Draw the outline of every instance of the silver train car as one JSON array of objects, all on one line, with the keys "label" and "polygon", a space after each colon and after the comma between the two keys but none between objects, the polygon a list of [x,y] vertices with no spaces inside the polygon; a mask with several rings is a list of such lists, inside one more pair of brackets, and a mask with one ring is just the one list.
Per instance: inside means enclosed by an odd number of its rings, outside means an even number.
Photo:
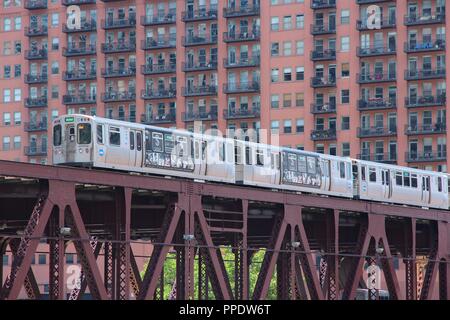
[{"label": "silver train car", "polygon": [[352,159],[226,138],[115,120],[91,116],[74,114],[61,116],[53,121],[53,164],[58,165],[83,166],[179,177],[200,180],[244,185],[334,196],[433,208],[448,209],[448,178],[446,174]]}]

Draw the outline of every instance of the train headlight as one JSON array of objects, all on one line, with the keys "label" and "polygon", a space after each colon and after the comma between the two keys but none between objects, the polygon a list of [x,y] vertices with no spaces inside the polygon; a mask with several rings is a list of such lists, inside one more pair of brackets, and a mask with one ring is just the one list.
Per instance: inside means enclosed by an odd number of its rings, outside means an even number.
[{"label": "train headlight", "polygon": [[83,152],[82,148],[80,148],[78,149],[79,153],[82,153]]}]

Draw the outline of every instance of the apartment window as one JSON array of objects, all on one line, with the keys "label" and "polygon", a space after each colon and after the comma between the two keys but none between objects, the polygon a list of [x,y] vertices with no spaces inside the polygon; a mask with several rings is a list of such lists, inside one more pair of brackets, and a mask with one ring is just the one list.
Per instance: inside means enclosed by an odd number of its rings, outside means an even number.
[{"label": "apartment window", "polygon": [[284,68],[283,73],[283,80],[286,81],[291,81],[292,79],[292,68]]},{"label": "apartment window", "polygon": [[74,254],[69,253],[67,254],[66,255],[66,263],[69,264],[73,264],[74,262]]},{"label": "apartment window", "polygon": [[9,89],[4,89],[3,92],[3,102],[8,103],[6,102],[11,102],[11,90]]},{"label": "apartment window", "polygon": [[304,93],[296,93],[296,107],[303,107],[304,105]]},{"label": "apartment window", "polygon": [[350,40],[349,36],[345,36],[341,37],[341,51],[344,52],[348,52],[350,48],[349,49],[350,45]]},{"label": "apartment window", "polygon": [[300,15],[296,15],[296,28],[299,29],[304,29],[304,15],[302,14],[298,14]]},{"label": "apartment window", "polygon": [[22,20],[20,16],[14,18],[14,28],[16,31],[21,30],[22,24]]},{"label": "apartment window", "polygon": [[17,150],[21,149],[21,136],[14,136],[13,142],[14,144],[13,146],[15,150]]},{"label": "apartment window", "polygon": [[59,114],[59,113],[57,109],[53,109],[51,112],[51,119],[53,120],[57,118]]},{"label": "apartment window", "polygon": [[350,156],[350,143],[346,142],[344,143],[342,143],[342,145],[341,152],[342,156],[346,157]]},{"label": "apartment window", "polygon": [[349,90],[347,89],[343,90],[341,90],[341,103],[344,104],[348,104],[350,101],[349,102],[350,98]]},{"label": "apartment window", "polygon": [[292,53],[292,43],[291,41],[287,41],[283,43],[283,55],[286,56],[290,56]]},{"label": "apartment window", "polygon": [[304,131],[304,119],[297,119],[296,122],[296,132],[299,133],[303,133]]},{"label": "apartment window", "polygon": [[21,89],[19,88],[15,88],[14,91],[14,101],[16,102],[21,101]]},{"label": "apartment window", "polygon": [[296,42],[296,54],[299,55],[304,55],[304,41],[302,40]]},{"label": "apartment window", "polygon": [[41,265],[46,264],[46,255],[44,254],[39,254],[38,259],[38,263]]},{"label": "apartment window", "polygon": [[6,31],[11,31],[11,20],[10,18],[6,18],[2,21],[4,22],[3,25],[3,30]]},{"label": "apartment window", "polygon": [[271,44],[271,56],[278,56],[279,54],[279,43],[277,42]]},{"label": "apartment window", "polygon": [[20,125],[21,123],[21,112],[14,112],[14,124],[16,125]]},{"label": "apartment window", "polygon": [[279,108],[279,95],[271,95],[271,108]]},{"label": "apartment window", "polygon": [[271,71],[271,82],[278,82],[279,78],[279,72],[278,68],[273,68]]},{"label": "apartment window", "polygon": [[53,37],[52,40],[52,50],[55,51],[59,50],[59,38],[57,37]]},{"label": "apartment window", "polygon": [[51,95],[52,99],[57,99],[59,96],[59,87],[56,85],[52,85],[51,90]]},{"label": "apartment window", "polygon": [[11,55],[11,41],[5,41],[3,44],[3,55]]},{"label": "apartment window", "polygon": [[21,41],[15,41],[14,44],[14,54],[20,54],[22,51]]},{"label": "apartment window", "polygon": [[299,81],[304,80],[304,67],[302,66],[298,67],[296,67],[296,80]]},{"label": "apartment window", "polygon": [[59,24],[59,13],[52,13],[51,18],[51,26],[54,27],[58,26]]},{"label": "apartment window", "polygon": [[2,148],[5,152],[6,151],[10,150],[10,137],[8,136],[4,136],[3,139],[3,143]]},{"label": "apartment window", "polygon": [[292,17],[290,16],[284,16],[283,19],[283,28],[284,30],[288,30],[292,29]]},{"label": "apartment window", "polygon": [[279,17],[272,17],[271,20],[271,30],[274,31],[278,31],[279,29]]},{"label": "apartment window", "polygon": [[59,62],[57,61],[53,61],[52,63],[51,70],[52,74],[58,74],[59,72]]},{"label": "apartment window", "polygon": [[15,66],[14,64],[14,77],[17,78],[21,77],[21,66],[20,64],[16,64]]},{"label": "apartment window", "polygon": [[296,149],[299,150],[304,150],[304,145],[300,144],[296,146]]},{"label": "apartment window", "polygon": [[350,75],[349,63],[342,63],[341,68],[341,76],[344,77],[349,77]]},{"label": "apartment window", "polygon": [[279,129],[279,121],[275,120],[272,120],[271,123],[271,132],[275,134],[278,133]]},{"label": "apartment window", "polygon": [[9,262],[9,256],[5,254],[2,259],[3,259],[2,262],[3,266],[7,266]]},{"label": "apartment window", "polygon": [[323,144],[319,144],[317,145],[316,146],[316,153],[319,153],[324,154],[324,146]]},{"label": "apartment window", "polygon": [[291,120],[284,120],[284,132],[285,134],[289,134],[292,133],[292,127]]},{"label": "apartment window", "polygon": [[283,106],[284,108],[289,107],[291,107],[292,103],[292,98],[291,94],[283,94]]},{"label": "apartment window", "polygon": [[350,118],[347,116],[343,116],[341,119],[341,129],[344,130],[349,130],[350,128]]},{"label": "apartment window", "polygon": [[5,79],[9,79],[11,76],[11,66],[9,65],[5,65],[4,68],[4,77]]},{"label": "apartment window", "polygon": [[11,123],[11,114],[8,112],[4,113],[3,114],[3,123],[5,126],[9,126]]},{"label": "apartment window", "polygon": [[344,10],[341,10],[341,24],[349,24],[350,22],[350,10],[346,9],[342,9]]}]

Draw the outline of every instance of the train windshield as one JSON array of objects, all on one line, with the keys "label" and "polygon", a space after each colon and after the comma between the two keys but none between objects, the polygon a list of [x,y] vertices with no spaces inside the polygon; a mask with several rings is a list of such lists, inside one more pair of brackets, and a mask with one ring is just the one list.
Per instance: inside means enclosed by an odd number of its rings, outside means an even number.
[{"label": "train windshield", "polygon": [[92,137],[91,130],[91,124],[87,123],[82,123],[77,125],[78,133],[78,144],[90,144],[91,142],[91,135]]},{"label": "train windshield", "polygon": [[61,145],[62,137],[62,129],[61,125],[57,124],[59,125],[55,125],[53,129],[53,145],[55,146],[59,146]]}]

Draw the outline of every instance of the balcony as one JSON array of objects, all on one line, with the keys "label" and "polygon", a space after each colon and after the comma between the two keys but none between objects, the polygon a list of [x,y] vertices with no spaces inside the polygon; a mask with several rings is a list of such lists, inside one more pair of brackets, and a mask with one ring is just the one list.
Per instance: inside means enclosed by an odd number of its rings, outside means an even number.
[{"label": "balcony", "polygon": [[223,35],[223,41],[227,43],[241,42],[250,41],[259,41],[260,39],[260,32],[261,31],[258,30],[248,33],[249,32],[235,33],[224,32]]},{"label": "balcony", "polygon": [[391,128],[383,127],[370,127],[368,128],[358,128],[358,132],[357,134],[358,138],[381,137],[394,136],[398,135],[397,134],[397,128],[395,127]]},{"label": "balcony", "polygon": [[310,57],[312,61],[319,61],[336,60],[336,51],[333,49],[326,49],[328,50],[323,50],[319,51],[317,50],[311,51]]},{"label": "balcony", "polygon": [[142,65],[141,68],[141,73],[144,75],[148,75],[163,74],[172,73],[176,72],[176,64],[172,63],[168,63],[170,64],[155,64],[151,65],[151,64]]},{"label": "balcony", "polygon": [[358,154],[357,157],[358,159],[366,161],[371,161],[375,162],[391,164],[395,164],[397,161],[397,154],[395,153],[376,153],[374,154],[365,153],[361,154]]},{"label": "balcony", "polygon": [[253,56],[249,57],[242,58],[236,58],[232,61],[229,60],[231,59],[226,58],[223,60],[224,66],[224,68],[230,68],[228,69],[235,68],[241,68],[258,67],[260,64],[260,57],[258,56]]},{"label": "balcony", "polygon": [[47,145],[35,145],[31,146],[28,146],[24,147],[24,154],[27,156],[46,156],[47,154]]},{"label": "balcony", "polygon": [[194,35],[190,36],[183,37],[182,42],[183,46],[187,47],[190,46],[194,46],[207,45],[216,44],[217,42],[217,35],[205,35],[201,36]]},{"label": "balcony", "polygon": [[142,114],[141,117],[141,123],[150,125],[159,124],[164,124],[175,123],[176,121],[176,116],[175,112],[171,112],[167,113],[159,113],[155,115],[151,114]]},{"label": "balcony", "polygon": [[188,72],[205,71],[217,70],[217,62],[215,61],[211,61],[207,63],[205,62],[192,63],[188,63],[184,62],[182,65],[182,69],[184,72]]},{"label": "balcony", "polygon": [[26,36],[30,37],[41,36],[47,36],[48,34],[48,27],[45,25],[41,25],[39,26],[35,26],[25,27],[24,31],[25,35]]},{"label": "balcony", "polygon": [[207,85],[205,86],[193,86],[185,88],[183,86],[182,91],[182,96],[187,97],[206,96],[217,95],[218,90],[216,85]]},{"label": "balcony", "polygon": [[327,77],[317,77],[317,76],[311,78],[311,87],[316,88],[335,87],[336,85],[336,78],[331,76]]},{"label": "balcony", "polygon": [[434,24],[440,24],[445,23],[445,13],[436,13],[432,15],[405,15],[404,20],[404,24],[407,26],[425,25]]},{"label": "balcony", "polygon": [[42,108],[47,107],[47,97],[40,97],[32,98],[30,97],[25,99],[25,107],[30,108]]},{"label": "balcony", "polygon": [[176,90],[175,88],[171,88],[169,89],[158,89],[154,90],[148,89],[143,89],[141,92],[141,97],[146,100],[165,99],[177,98],[176,97]]},{"label": "balcony", "polygon": [[357,56],[360,57],[383,56],[388,55],[396,55],[396,48],[395,46],[389,47],[380,47],[370,46],[372,47],[365,48],[357,47]]},{"label": "balcony", "polygon": [[95,20],[92,20],[88,21],[81,21],[80,28],[69,28],[65,22],[63,25],[63,29],[62,29],[64,33],[70,33],[83,32],[87,32],[96,31],[97,29],[97,24]]},{"label": "balcony", "polygon": [[30,60],[46,60],[48,57],[48,53],[47,49],[32,49],[30,50],[26,50],[25,53],[25,59]]},{"label": "balcony", "polygon": [[446,155],[446,151],[443,151],[439,152],[406,152],[405,156],[406,162],[429,162],[442,161],[446,161],[447,157]]},{"label": "balcony", "polygon": [[209,112],[204,111],[192,112],[184,112],[182,113],[183,121],[187,122],[198,121],[209,121],[213,120],[214,121],[218,119],[218,114],[217,110],[213,110]]},{"label": "balcony", "polygon": [[311,9],[315,10],[316,9],[331,9],[336,8],[336,0],[312,0],[310,5]]},{"label": "balcony", "polygon": [[382,110],[387,109],[391,109],[396,108],[396,99],[370,98],[368,99],[362,99],[358,100],[358,110],[361,111]]},{"label": "balcony", "polygon": [[217,20],[218,13],[217,9],[212,9],[206,10],[206,8],[203,9],[190,11],[188,11],[182,12],[182,21],[185,22],[205,21],[210,20]]},{"label": "balcony", "polygon": [[127,18],[119,19],[118,18],[102,20],[102,28],[105,30],[117,29],[130,28],[134,28],[136,25],[136,17],[135,15],[131,15]]},{"label": "balcony", "polygon": [[[375,28],[374,26],[370,26],[370,29],[369,27],[366,22],[366,21],[361,20],[357,20],[357,30],[361,31],[374,30],[379,30],[378,26]],[[380,28],[383,29],[390,28],[394,28],[396,27],[396,23],[395,19],[382,19],[380,22]]]},{"label": "balcony", "polygon": [[316,103],[312,103],[311,106],[311,113],[314,114],[321,114],[336,113],[336,104],[334,103],[319,103],[321,104]]},{"label": "balcony", "polygon": [[396,0],[356,0],[356,3],[360,5],[367,4],[373,4],[385,2],[391,2]]},{"label": "balcony", "polygon": [[65,94],[67,95],[63,95],[63,99],[62,103],[65,105],[69,105],[86,104],[96,104],[96,98],[95,96],[83,94],[84,95]]},{"label": "balcony", "polygon": [[244,17],[253,16],[259,16],[260,14],[260,8],[259,4],[254,6],[243,6],[238,8],[234,7],[224,8],[223,11],[223,17],[228,18]]},{"label": "balcony", "polygon": [[47,74],[34,75],[30,74],[26,74],[24,78],[24,82],[28,84],[32,84],[47,83],[48,79],[48,78]]},{"label": "balcony", "polygon": [[314,35],[320,35],[335,34],[336,32],[336,26],[334,25],[330,26],[321,24],[312,24],[311,27],[311,34]]},{"label": "balcony", "polygon": [[440,40],[425,42],[405,42],[404,47],[404,51],[407,53],[416,53],[425,52],[444,51],[446,46],[446,45],[444,40],[438,39]]},{"label": "balcony", "polygon": [[418,80],[437,79],[445,79],[446,77],[446,70],[444,69],[436,69],[434,70],[431,69],[427,70],[406,70],[405,73],[405,80]]},{"label": "balcony", "polygon": [[115,78],[126,77],[135,76],[136,74],[136,68],[134,67],[129,67],[127,68],[117,68],[119,69],[110,68],[102,69],[101,74],[103,78]]},{"label": "balcony", "polygon": [[48,7],[48,5],[47,0],[25,0],[24,4],[24,8],[30,10],[47,9]]},{"label": "balcony", "polygon": [[103,93],[101,97],[101,101],[106,103],[111,102],[124,102],[135,101],[136,99],[136,95],[135,91],[108,91],[110,92]]},{"label": "balcony", "polygon": [[336,129],[329,129],[325,130],[313,130],[311,133],[311,139],[314,141],[321,141],[332,140],[336,140],[337,136]]},{"label": "balcony", "polygon": [[75,71],[65,71],[63,74],[63,80],[68,81],[88,80],[95,80],[96,78],[96,72],[95,70],[91,71],[86,71],[88,70],[82,71],[79,70]]},{"label": "balcony", "polygon": [[165,15],[145,16],[141,16],[141,25],[145,26],[166,25],[171,24],[175,24],[176,22],[176,12],[172,12],[174,13],[163,14]]},{"label": "balcony", "polygon": [[62,4],[65,6],[76,5],[95,4],[96,4],[96,0],[62,0]]},{"label": "balcony", "polygon": [[413,126],[409,125],[405,125],[405,134],[408,135],[420,135],[439,134],[446,133],[446,123],[444,122],[437,122],[439,123],[424,125],[417,125]]},{"label": "balcony", "polygon": [[96,45],[94,44],[87,44],[83,42],[79,43],[70,43],[67,48],[63,48],[63,50],[62,55],[68,57],[78,56],[89,55],[95,55],[96,53]]},{"label": "balcony", "polygon": [[25,122],[24,125],[24,130],[27,132],[31,132],[46,131],[48,128],[47,122],[46,122],[40,121],[42,122]]},{"label": "balcony", "polygon": [[144,40],[141,41],[141,48],[144,50],[153,50],[158,49],[175,48],[176,46],[176,39],[174,36],[170,35],[166,35],[164,36],[158,37],[158,39],[148,38]]},{"label": "balcony", "polygon": [[260,116],[260,109],[258,108],[254,108],[250,109],[226,109],[223,111],[223,115],[225,119],[229,120],[234,119],[242,119],[259,118]]},{"label": "balcony", "polygon": [[410,108],[428,107],[441,106],[445,106],[446,102],[446,98],[445,95],[438,95],[437,97],[429,95],[426,96],[414,97],[409,97],[405,98],[405,107]]},{"label": "balcony", "polygon": [[357,74],[357,82],[360,84],[381,83],[384,82],[395,82],[396,80],[396,74],[394,73],[369,73],[367,74]]},{"label": "balcony", "polygon": [[260,83],[256,81],[251,81],[253,82],[233,83],[228,83],[224,84],[223,88],[223,92],[226,94],[230,94],[249,93],[255,93],[260,92]]},{"label": "balcony", "polygon": [[131,52],[135,52],[136,50],[136,46],[135,41],[119,41],[121,42],[103,43],[102,42],[101,49],[103,53],[118,53]]}]

